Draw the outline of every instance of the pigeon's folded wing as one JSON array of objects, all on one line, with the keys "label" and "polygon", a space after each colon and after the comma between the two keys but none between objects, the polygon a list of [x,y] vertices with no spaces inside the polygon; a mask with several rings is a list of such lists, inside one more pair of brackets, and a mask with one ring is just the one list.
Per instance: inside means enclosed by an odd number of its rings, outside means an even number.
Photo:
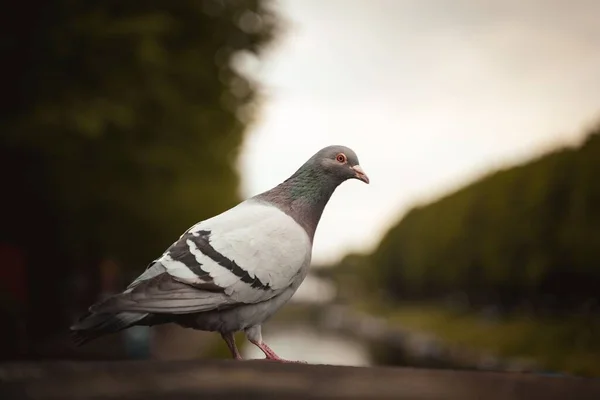
[{"label": "pigeon's folded wing", "polygon": [[153,262],[144,273],[131,283],[125,292],[93,307],[93,312],[135,311],[182,314],[228,308],[241,304],[258,303],[274,297],[289,287],[310,262],[311,242],[305,230],[292,218],[274,206],[256,201],[246,201],[224,213],[195,225],[187,231],[158,259]]}]

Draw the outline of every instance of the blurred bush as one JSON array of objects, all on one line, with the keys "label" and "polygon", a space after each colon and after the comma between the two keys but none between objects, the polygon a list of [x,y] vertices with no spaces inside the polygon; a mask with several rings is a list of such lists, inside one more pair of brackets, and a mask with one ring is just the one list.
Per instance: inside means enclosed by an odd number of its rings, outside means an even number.
[{"label": "blurred bush", "polygon": [[[0,43],[4,61],[0,114],[0,173],[5,188],[0,243],[9,252],[17,251],[25,261],[19,264],[3,264],[0,291],[12,298],[23,297],[18,306],[2,307],[17,313],[26,312],[26,337],[43,336],[66,323],[63,311],[77,302],[79,308],[94,300],[100,290],[99,263],[109,258],[121,266],[138,271],[195,221],[218,213],[238,201],[238,176],[235,165],[244,130],[256,102],[257,84],[240,72],[240,60],[258,56],[277,30],[277,19],[265,1],[253,0],[154,1],[128,2],[110,0],[81,2],[61,0],[39,3],[12,2],[3,9]],[[25,269],[25,285],[8,278],[10,269]]]},{"label": "blurred bush", "polygon": [[393,299],[440,299],[455,293],[463,293],[471,306],[495,305],[505,312],[520,308],[535,312],[557,314],[579,311],[589,312],[598,307],[600,280],[600,169],[600,125],[580,148],[559,150],[522,165],[494,173],[433,203],[412,209],[386,235],[378,248],[368,259],[371,270],[376,269],[376,283]]}]

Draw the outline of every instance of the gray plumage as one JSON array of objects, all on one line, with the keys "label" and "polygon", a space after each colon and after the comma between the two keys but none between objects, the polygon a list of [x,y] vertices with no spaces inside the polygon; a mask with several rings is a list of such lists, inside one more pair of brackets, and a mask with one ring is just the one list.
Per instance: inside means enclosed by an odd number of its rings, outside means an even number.
[{"label": "gray plumage", "polygon": [[241,358],[233,340],[233,333],[244,330],[248,339],[257,346],[271,359],[281,360],[262,340],[260,326],[291,298],[306,276],[310,264],[314,235],[325,206],[338,185],[344,181],[353,178],[370,182],[359,165],[357,155],[345,146],[329,146],[319,151],[299,168],[291,177],[272,189],[253,197],[214,217],[196,224],[189,229],[121,293],[91,306],[88,313],[71,327],[76,343],[83,343],[108,333],[117,332],[134,325],[153,325],[171,322],[195,329],[220,332],[235,358]]}]

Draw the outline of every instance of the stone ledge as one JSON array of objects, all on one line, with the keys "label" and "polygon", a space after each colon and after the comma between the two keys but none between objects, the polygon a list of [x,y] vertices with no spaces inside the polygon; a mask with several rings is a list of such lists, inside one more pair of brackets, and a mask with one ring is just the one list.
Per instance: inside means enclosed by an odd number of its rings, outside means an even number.
[{"label": "stone ledge", "polygon": [[243,362],[212,360],[188,361],[65,362],[17,363],[0,364],[0,399],[145,399],[213,399],[218,400],[241,399],[403,399],[458,399],[462,400],[479,399],[546,399],[600,399],[600,380],[573,378],[537,376],[527,374],[373,367],[365,368],[318,365],[284,364],[261,361],[249,361]]}]

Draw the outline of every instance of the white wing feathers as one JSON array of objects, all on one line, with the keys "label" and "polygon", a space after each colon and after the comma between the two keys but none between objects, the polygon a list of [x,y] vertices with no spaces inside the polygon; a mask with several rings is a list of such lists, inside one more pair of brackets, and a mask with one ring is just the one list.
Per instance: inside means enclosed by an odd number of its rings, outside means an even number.
[{"label": "white wing feathers", "polygon": [[[165,284],[165,274],[182,283],[196,288],[201,302],[197,311],[205,311],[222,307],[229,307],[239,303],[258,303],[274,297],[292,285],[310,263],[312,245],[306,231],[289,216],[274,206],[250,200],[214,217],[196,224],[187,231],[159,258],[149,266],[147,270],[131,284],[123,295],[123,302],[119,302],[124,310],[153,311],[152,307],[143,304],[156,305],[160,296],[161,308],[169,307],[170,296],[162,296],[161,287],[173,294],[171,312],[196,312],[191,305],[189,289],[181,288],[185,293],[186,302],[181,311],[177,310],[178,301],[177,290]],[[152,280],[160,280],[162,285],[152,285]]]}]

